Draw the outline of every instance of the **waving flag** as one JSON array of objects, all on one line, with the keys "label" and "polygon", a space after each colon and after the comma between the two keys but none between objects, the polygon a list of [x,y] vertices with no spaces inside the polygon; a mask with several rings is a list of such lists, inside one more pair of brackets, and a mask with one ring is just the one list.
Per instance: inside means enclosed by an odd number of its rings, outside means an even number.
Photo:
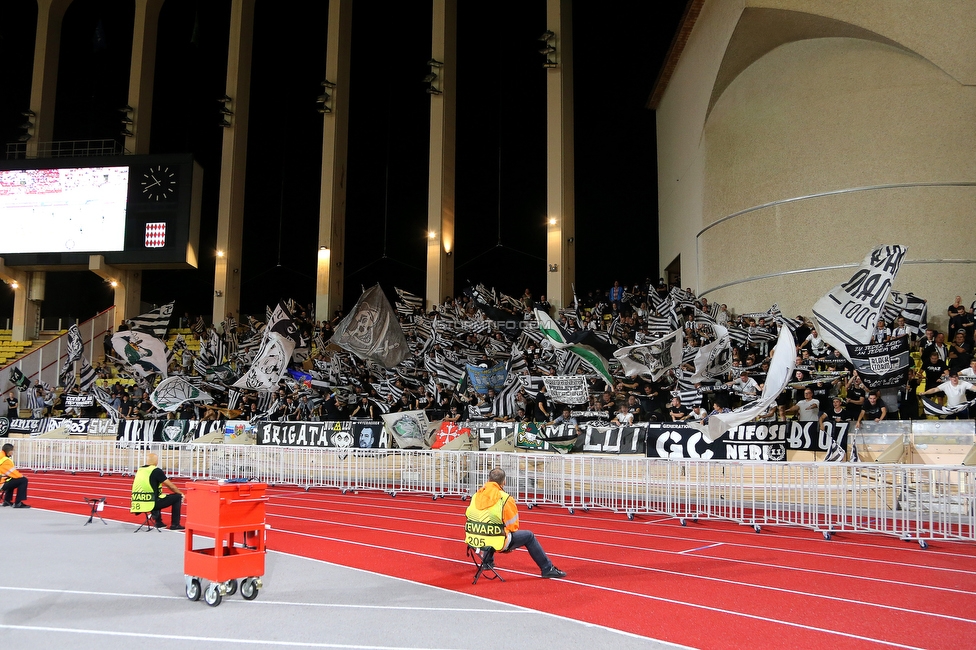
[{"label": "waving flag", "polygon": [[138,331],[122,331],[113,335],[112,340],[113,347],[134,374],[141,378],[157,373],[165,377],[167,376],[168,350],[162,341],[147,333]]},{"label": "waving flag", "polygon": [[650,375],[653,381],[657,381],[672,368],[677,367],[682,362],[682,352],[684,336],[683,330],[679,329],[662,338],[646,344],[630,346],[618,349],[614,352],[614,356],[619,361],[627,376],[632,377],[639,375]]},{"label": "waving flag", "polygon": [[363,293],[351,311],[338,325],[330,341],[364,360],[371,360],[386,368],[392,368],[409,356],[409,351],[403,331],[389,302],[378,284]]},{"label": "waving flag", "polygon": [[[568,336],[550,316],[541,310],[534,310],[541,331],[545,334],[554,348],[569,350],[581,358],[604,378],[608,385],[613,385],[613,379],[609,371],[607,358],[601,352],[591,345],[578,343]],[[586,332],[573,335],[576,337],[592,333]]]},{"label": "waving flag", "polygon": [[847,345],[865,345],[870,343],[877,321],[887,301],[894,281],[907,252],[907,247],[899,245],[880,245],[870,252],[848,280],[834,287],[814,305],[813,312],[821,337],[850,360]]},{"label": "waving flag", "polygon": [[750,404],[725,413],[713,415],[708,418],[707,429],[703,434],[709,442],[717,439],[729,430],[752,420],[770,408],[784,389],[794,372],[796,354],[794,338],[788,327],[783,327],[780,332],[778,341],[773,351],[769,369],[761,396]]},{"label": "waving flag", "polygon": [[129,329],[139,331],[150,333],[156,338],[161,339],[165,339],[169,323],[172,317],[175,301],[141,315],[125,321]]},{"label": "waving flag", "polygon": [[163,411],[169,412],[177,410],[184,402],[193,401],[212,402],[212,396],[196,387],[184,378],[179,375],[162,380],[150,396],[151,403],[157,408]]}]

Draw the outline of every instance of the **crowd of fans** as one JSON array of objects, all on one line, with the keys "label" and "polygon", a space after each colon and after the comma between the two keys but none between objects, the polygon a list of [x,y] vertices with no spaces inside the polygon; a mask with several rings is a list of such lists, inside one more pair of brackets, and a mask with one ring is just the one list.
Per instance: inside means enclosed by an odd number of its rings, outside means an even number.
[{"label": "crowd of fans", "polygon": [[[363,418],[375,420],[384,412],[428,410],[432,419],[551,422],[575,416],[551,400],[540,376],[585,373],[590,391],[588,404],[570,405],[573,413],[585,412],[610,423],[694,420],[749,402],[761,393],[779,328],[792,329],[797,353],[795,379],[762,419],[875,421],[925,418],[918,397],[923,393],[951,406],[965,402],[976,378],[973,305],[966,307],[959,296],[947,310],[948,334],[928,328],[921,336],[910,331],[901,315],[891,323],[880,320],[872,337],[876,343],[908,336],[916,361],[905,384],[870,392],[847,360],[824,341],[811,321],[801,316],[791,320],[777,313],[735,315],[726,305],[713,305],[689,291],[668,286],[661,280],[588,291],[570,308],[555,313],[543,294],[536,300],[529,288],[517,299],[481,290],[446,299],[427,314],[403,291],[396,307],[412,356],[393,370],[362,362],[328,343],[342,314],[331,321],[314,321],[312,307],[293,307],[291,316],[310,352],[293,358],[292,372],[282,379],[276,392],[255,393],[228,388],[242,371],[248,353],[260,339],[263,323],[251,316],[239,325],[232,316],[213,327],[184,314],[175,325],[201,340],[201,352],[191,350],[181,333],[168,372],[183,375],[214,397],[214,403],[186,402],[176,411],[162,414],[150,401],[151,384],[130,376],[106,343],[104,360],[94,366],[121,418],[237,419],[295,421],[328,421]],[[644,376],[626,377],[614,361],[612,385],[567,352],[552,348],[533,324],[535,308],[551,314],[569,334],[586,329],[613,346],[643,344],[667,333],[662,305],[668,305],[684,332],[684,365],[655,382]],[[692,384],[694,351],[715,339],[711,321],[745,334],[732,340],[732,367],[726,376]],[[526,379],[509,390],[489,390],[483,394],[461,387],[465,364],[488,368],[502,361]],[[28,402],[33,415],[97,416],[105,411],[97,402],[90,407],[66,408],[66,396],[80,391],[32,387]],[[500,327],[499,314],[520,326]],[[6,399],[9,411],[17,410],[13,393]],[[950,417],[969,417],[965,410]]]}]

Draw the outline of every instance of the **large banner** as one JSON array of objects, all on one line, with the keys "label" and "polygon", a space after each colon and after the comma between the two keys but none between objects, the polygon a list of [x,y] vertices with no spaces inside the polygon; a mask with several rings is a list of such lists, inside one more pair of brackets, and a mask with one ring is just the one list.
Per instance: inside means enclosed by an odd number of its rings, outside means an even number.
[{"label": "large banner", "polygon": [[491,388],[498,392],[504,387],[507,376],[506,363],[500,362],[490,368],[484,368],[466,363],[466,370],[469,380],[469,386],[479,393],[484,395]]},{"label": "large banner", "polygon": [[908,375],[913,363],[910,354],[908,336],[903,336],[884,343],[852,346],[847,347],[848,355],[866,387],[870,389],[875,389],[904,386],[908,380]]},{"label": "large banner", "polygon": [[543,380],[550,398],[556,403],[573,405],[586,404],[588,400],[588,387],[585,377],[581,375],[570,375],[568,376],[543,376]]},{"label": "large banner", "polygon": [[296,447],[341,448],[389,448],[388,436],[381,421],[363,420],[349,421],[303,422],[265,422],[257,425],[257,444],[262,445]]},{"label": "large banner", "polygon": [[741,424],[712,442],[708,442],[699,428],[687,424],[650,423],[647,428],[646,452],[648,457],[662,458],[710,460],[786,461],[787,451],[805,451],[826,452],[831,446],[831,438],[846,451],[849,422],[825,422],[822,430],[817,422],[783,421],[777,422]]}]

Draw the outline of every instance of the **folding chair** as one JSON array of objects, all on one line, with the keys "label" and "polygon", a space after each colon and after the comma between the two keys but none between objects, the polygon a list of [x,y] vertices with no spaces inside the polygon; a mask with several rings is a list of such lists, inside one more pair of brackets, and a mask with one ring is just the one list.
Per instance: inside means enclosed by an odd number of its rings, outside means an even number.
[{"label": "folding chair", "polygon": [[143,513],[131,513],[135,515],[144,514],[144,519],[139,526],[133,531],[134,533],[139,532],[145,527],[147,532],[155,531],[161,533],[162,531],[156,527],[155,522],[153,521],[151,512],[147,512]]},{"label": "folding chair", "polygon": [[106,501],[106,497],[84,497],[85,502],[90,506],[90,514],[89,518],[84,525],[86,526],[89,524],[93,523],[93,518],[97,515],[103,524],[107,525],[100,513],[104,510],[104,506]]},{"label": "folding chair", "polygon": [[506,582],[497,572],[494,565],[494,561],[495,549],[491,547],[476,548],[469,545],[467,548],[467,555],[472,561],[476,568],[476,572],[472,584],[476,584],[479,578],[483,576],[490,580],[497,579],[502,582]]}]

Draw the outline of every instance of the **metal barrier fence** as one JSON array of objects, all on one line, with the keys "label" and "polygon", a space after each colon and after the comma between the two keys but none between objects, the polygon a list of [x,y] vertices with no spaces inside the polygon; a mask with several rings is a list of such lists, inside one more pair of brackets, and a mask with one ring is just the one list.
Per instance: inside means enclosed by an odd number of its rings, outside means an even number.
[{"label": "metal barrier fence", "polygon": [[628,515],[659,514],[686,520],[709,518],[753,526],[758,533],[766,525],[787,525],[818,531],[828,539],[833,533],[851,531],[878,533],[918,542],[924,548],[928,539],[976,541],[976,468],[878,464],[665,460],[637,457],[442,451],[404,451],[270,447],[246,445],[149,443],[129,444],[116,442],[29,438],[16,440],[17,465],[32,470],[132,475],[152,450],[169,476],[190,479],[251,478],[272,484],[384,492],[469,497],[485,482],[491,467],[503,467],[508,477],[505,489],[526,506],[551,505],[569,509],[603,509]]}]

